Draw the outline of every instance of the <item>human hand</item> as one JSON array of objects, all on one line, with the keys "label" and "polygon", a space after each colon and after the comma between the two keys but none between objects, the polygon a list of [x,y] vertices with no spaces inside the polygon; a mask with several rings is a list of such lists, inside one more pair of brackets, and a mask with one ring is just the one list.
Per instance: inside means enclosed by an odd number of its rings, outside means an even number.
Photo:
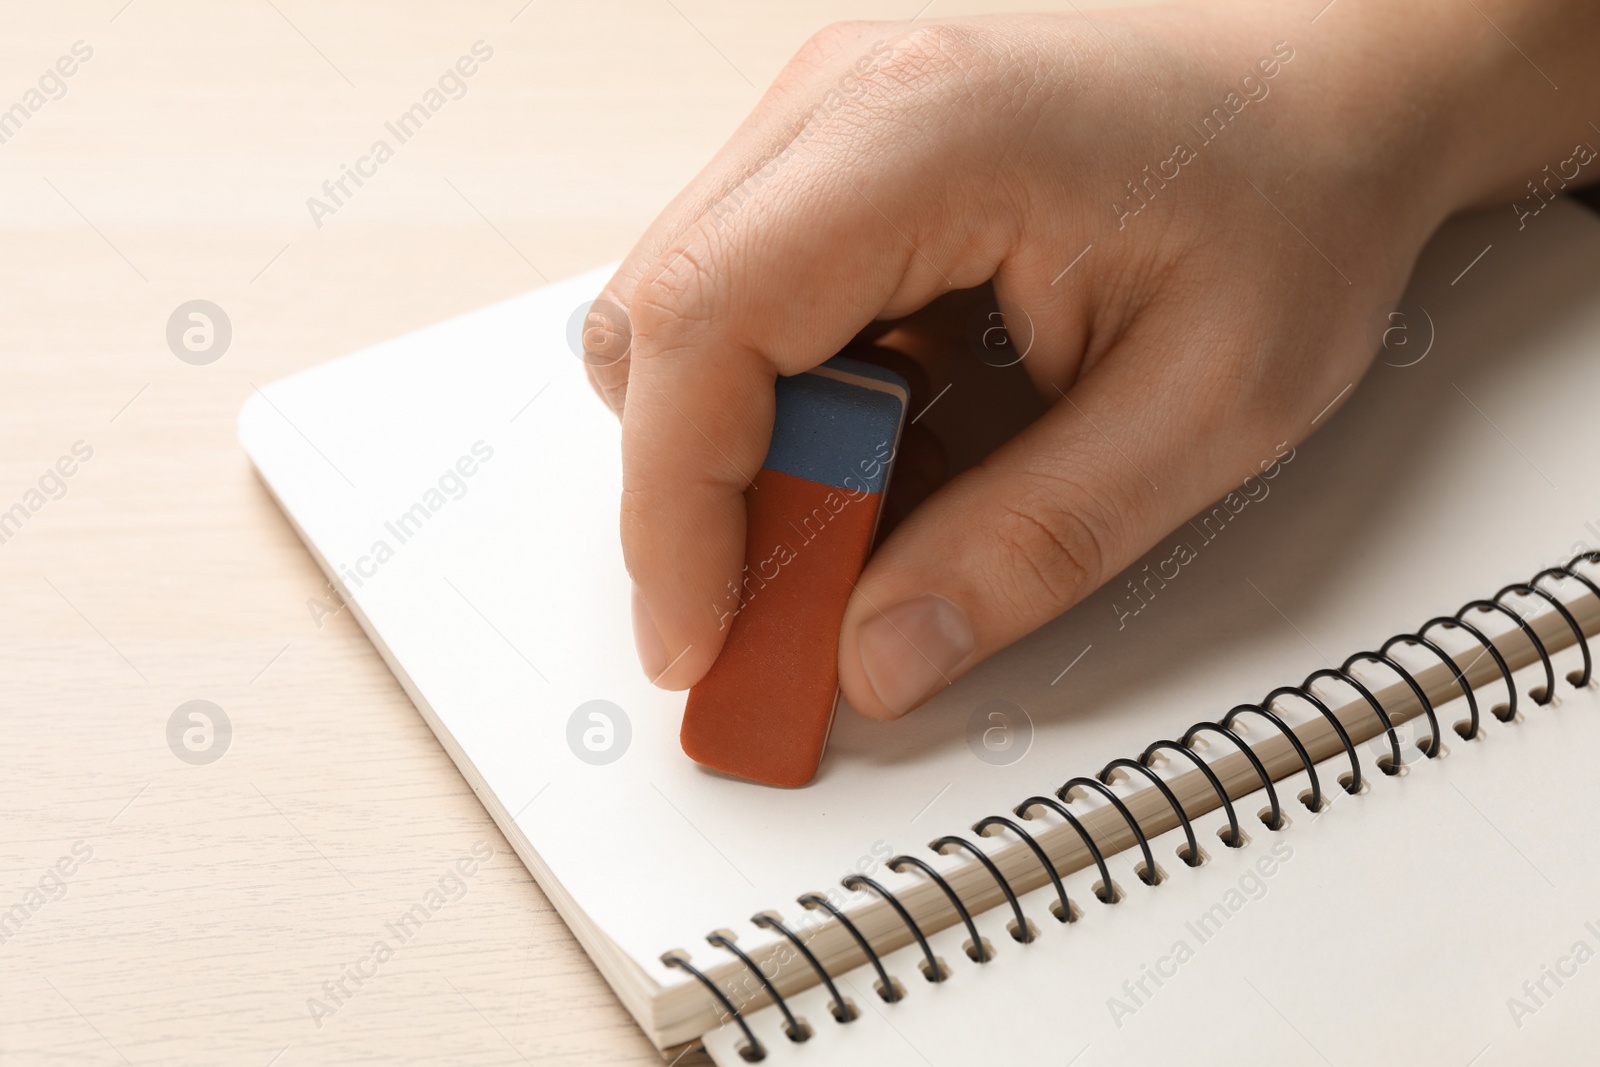
[{"label": "human hand", "polygon": [[[1449,213],[1514,187],[1542,161],[1566,158],[1596,78],[1531,120],[1518,115],[1517,99],[1547,91],[1473,11],[1349,0],[1316,16],[1259,3],[829,27],[803,48],[718,156],[659,217],[600,296],[625,312],[632,339],[599,327],[585,334],[591,380],[623,420],[622,541],[635,589],[635,628],[642,666],[660,686],[685,689],[709,669],[725,637],[717,622],[743,559],[744,492],[767,452],[775,378],[815,367],[868,328],[912,315],[943,294],[989,284],[1048,411],[986,459],[933,493],[881,544],[858,583],[839,634],[839,675],[849,703],[876,719],[902,715],[988,656],[1069,608],[1191,515],[1323,422],[1373,358],[1369,324],[1397,300],[1423,242]],[[1595,44],[1597,20],[1578,3],[1511,0],[1526,16],[1512,25],[1560,54],[1562,77],[1589,69],[1562,35]],[[896,327],[915,350],[915,317]],[[1551,7],[1566,12],[1566,29],[1549,25]]]}]

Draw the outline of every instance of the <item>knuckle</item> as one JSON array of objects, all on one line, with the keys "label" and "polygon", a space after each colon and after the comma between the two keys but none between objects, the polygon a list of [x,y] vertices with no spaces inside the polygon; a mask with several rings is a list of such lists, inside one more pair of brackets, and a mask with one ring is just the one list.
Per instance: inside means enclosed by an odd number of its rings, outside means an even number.
[{"label": "knuckle", "polygon": [[846,23],[828,27],[796,60],[813,64],[805,83],[815,95],[800,120],[794,140],[805,143],[821,135],[820,144],[855,151],[882,149],[867,133],[881,134],[885,124],[901,126],[906,134],[924,135],[929,121],[948,122],[952,105],[976,99],[974,86],[989,77],[1006,55],[1005,42],[995,30],[973,25],[928,25],[891,29],[881,24]]},{"label": "knuckle", "polygon": [[790,61],[789,67],[811,70],[827,66],[841,52],[864,35],[873,24],[865,21],[849,20],[827,24],[808,38]]},{"label": "knuckle", "polygon": [[869,88],[869,95],[882,94],[901,99],[909,93],[914,97],[930,96],[940,98],[962,86],[975,65],[982,62],[990,47],[989,31],[976,26],[931,24],[915,27],[891,42],[889,50],[863,79]]},{"label": "knuckle", "polygon": [[1098,585],[1104,572],[1107,538],[1092,497],[1081,488],[1058,477],[1034,477],[1015,500],[1005,504],[994,532],[1002,557],[1016,565],[999,569],[1001,587],[994,592],[1032,615],[1063,610]]},{"label": "knuckle", "polygon": [[827,116],[838,115],[840,120],[831,132],[841,143],[861,147],[863,135],[870,129],[877,136],[887,123],[907,136],[924,137],[929,123],[947,124],[960,108],[994,109],[993,92],[986,94],[981,90],[1007,62],[1004,42],[989,28],[962,24],[915,26],[898,34],[885,35],[831,83],[817,110]]},{"label": "knuckle", "polygon": [[631,354],[635,360],[648,361],[683,345],[678,335],[709,323],[713,319],[714,297],[714,278],[710,256],[702,251],[686,248],[675,254],[665,267],[648,280],[638,284],[629,307],[635,345]]}]

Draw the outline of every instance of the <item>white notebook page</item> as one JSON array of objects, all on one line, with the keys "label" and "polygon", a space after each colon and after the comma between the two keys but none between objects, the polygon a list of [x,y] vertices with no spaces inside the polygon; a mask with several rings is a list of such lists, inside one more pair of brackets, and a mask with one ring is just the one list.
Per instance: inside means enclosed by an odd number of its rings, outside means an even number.
[{"label": "white notebook page", "polygon": [[[1452,1067],[1589,1062],[1600,1001],[1600,787],[1600,688],[1576,691],[1563,682],[1557,707],[1527,707],[1522,723],[1488,721],[1476,743],[1451,737],[1444,757],[1411,765],[1401,778],[1376,777],[1368,794],[1340,799],[1321,816],[1292,804],[1290,827],[1275,833],[1254,824],[1251,844],[1236,850],[1212,847],[1207,865],[1190,870],[1172,858],[1182,834],[1168,834],[1154,843],[1171,874],[1168,884],[1148,888],[1129,875],[1126,860],[1112,867],[1128,898],[1110,907],[1094,901],[1081,874],[1066,882],[1085,919],[1063,927],[1045,911],[1055,892],[1047,887],[1022,899],[1041,936],[1030,946],[1010,941],[996,909],[979,921],[996,957],[981,967],[961,954],[959,927],[932,939],[953,974],[938,986],[919,977],[916,948],[894,952],[885,963],[908,992],[900,1003],[886,1005],[871,992],[872,973],[865,967],[843,976],[840,987],[862,1012],[859,1020],[840,1026],[830,1018],[820,989],[792,998],[791,1006],[816,1032],[804,1045],[783,1038],[774,1008],[750,1018],[771,1062],[921,1067],[989,1062],[1087,1067],[1165,1062],[1205,1065],[1437,1064]],[[730,1026],[706,1036],[718,1064],[740,1065],[738,1031]],[[1223,818],[1196,820],[1210,841]]]},{"label": "white notebook page", "polygon": [[[794,897],[915,847],[1216,713],[1501,585],[1525,577],[1580,539],[1600,547],[1600,497],[1596,493],[1600,383],[1600,224],[1578,207],[1558,204],[1520,234],[1499,214],[1456,222],[1431,246],[1411,297],[1428,311],[1438,336],[1426,360],[1407,368],[1380,366],[1253,502],[1124,627],[1113,605],[1128,593],[1119,580],[897,724],[874,724],[843,708],[818,780],[804,790],[774,790],[708,774],[683,757],[675,739],[683,697],[650,688],[634,661],[615,512],[620,484],[617,423],[592,395],[565,338],[570,313],[604,281],[602,270],[396,340],[265,387],[241,415],[241,437],[265,479],[328,567],[371,571],[351,592],[369,633],[501,824],[631,960],[664,985],[690,980],[658,963],[660,952],[681,948],[706,967],[729,958],[703,941],[714,928],[737,927],[744,944],[762,940],[743,920],[762,908],[795,915]],[[1026,709],[1035,734],[1025,757],[1009,767],[980,762],[965,742],[972,715],[992,698]],[[595,767],[574,757],[565,734],[572,711],[595,698],[619,704],[632,724],[631,746],[617,762]],[[385,526],[412,508],[479,442],[494,454],[402,544]],[[1453,286],[1460,269],[1490,243],[1495,247]],[[1170,537],[1149,558],[1168,558]]]}]

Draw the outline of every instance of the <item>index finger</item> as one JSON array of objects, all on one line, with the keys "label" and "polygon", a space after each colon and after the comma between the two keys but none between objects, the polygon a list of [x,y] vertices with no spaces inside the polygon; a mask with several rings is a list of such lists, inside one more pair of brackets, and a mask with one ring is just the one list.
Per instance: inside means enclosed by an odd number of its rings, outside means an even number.
[{"label": "index finger", "polygon": [[758,194],[769,173],[787,163],[787,151],[796,139],[816,127],[818,104],[840,78],[839,67],[860,53],[872,54],[867,41],[888,31],[884,25],[866,22],[833,23],[811,37],[798,51],[726,143],[650,225],[586,313],[582,332],[583,356],[593,386],[619,415],[623,407],[630,368],[631,324],[627,311],[639,284],[657,273],[672,249],[681,248],[691,227],[707,215],[714,223],[737,210],[746,199]]},{"label": "index finger", "polygon": [[775,375],[801,372],[826,361],[874,317],[923,305],[941,290],[992,274],[994,263],[980,257],[967,261],[961,273],[940,271],[929,256],[953,252],[922,236],[936,231],[953,243],[962,240],[934,217],[945,197],[919,195],[923,168],[898,174],[898,165],[864,164],[801,154],[733,217],[695,225],[684,244],[665,255],[656,273],[637,287],[630,306],[633,332],[627,403],[623,413],[623,550],[636,587],[635,627],[643,668],[663,688],[688,688],[705,673],[722,647],[729,605],[735,605],[744,554],[745,496],[765,456],[771,436]]}]

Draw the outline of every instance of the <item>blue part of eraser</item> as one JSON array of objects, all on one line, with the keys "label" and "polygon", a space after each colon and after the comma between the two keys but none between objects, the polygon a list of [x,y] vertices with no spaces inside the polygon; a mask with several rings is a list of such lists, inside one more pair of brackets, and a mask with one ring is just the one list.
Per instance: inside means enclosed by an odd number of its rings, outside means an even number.
[{"label": "blue part of eraser", "polygon": [[763,468],[838,488],[877,493],[882,491],[902,419],[909,386],[898,374],[870,364],[836,357],[809,372],[776,379],[777,419]]}]

